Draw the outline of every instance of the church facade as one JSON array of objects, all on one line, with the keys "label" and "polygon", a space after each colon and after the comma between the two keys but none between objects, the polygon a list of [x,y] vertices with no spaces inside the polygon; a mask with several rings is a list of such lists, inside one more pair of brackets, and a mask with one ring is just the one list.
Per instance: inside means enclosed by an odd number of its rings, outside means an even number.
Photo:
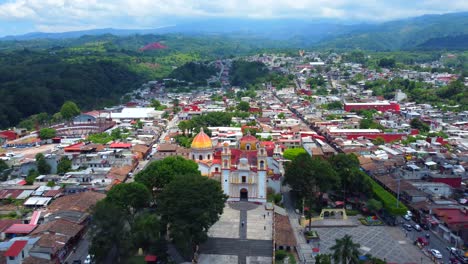
[{"label": "church facade", "polygon": [[253,136],[249,134],[241,138],[238,142],[236,148],[231,148],[228,143],[215,147],[209,136],[201,130],[192,141],[190,158],[198,164],[201,174],[219,180],[224,193],[229,196],[228,201],[245,201],[265,203],[267,199],[268,156],[267,150],[263,143]]}]

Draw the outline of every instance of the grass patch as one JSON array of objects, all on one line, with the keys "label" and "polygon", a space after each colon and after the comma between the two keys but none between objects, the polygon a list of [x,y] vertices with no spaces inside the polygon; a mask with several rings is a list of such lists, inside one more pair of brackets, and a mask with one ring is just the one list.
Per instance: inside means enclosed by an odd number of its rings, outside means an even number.
[{"label": "grass patch", "polygon": [[368,216],[368,218],[359,218],[360,223],[367,226],[380,226],[384,225],[382,221],[378,219],[374,220],[370,220]]},{"label": "grass patch", "polygon": [[361,213],[357,210],[346,210],[346,214],[349,216],[355,216]]},{"label": "grass patch", "polygon": [[132,256],[127,259],[126,263],[131,264],[146,264],[145,259],[144,261],[145,256]]}]

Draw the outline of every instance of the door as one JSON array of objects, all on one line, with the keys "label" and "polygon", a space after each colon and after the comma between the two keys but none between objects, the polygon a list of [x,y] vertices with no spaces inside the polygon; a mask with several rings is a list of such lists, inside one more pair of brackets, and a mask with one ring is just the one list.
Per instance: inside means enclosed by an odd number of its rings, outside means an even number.
[{"label": "door", "polygon": [[240,191],[240,200],[247,201],[248,199],[248,190],[246,188],[242,188]]}]

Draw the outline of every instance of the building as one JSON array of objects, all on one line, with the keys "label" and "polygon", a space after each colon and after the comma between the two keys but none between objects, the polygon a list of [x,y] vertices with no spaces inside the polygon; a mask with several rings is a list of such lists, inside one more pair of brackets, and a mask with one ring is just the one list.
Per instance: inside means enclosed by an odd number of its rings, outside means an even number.
[{"label": "building", "polygon": [[191,153],[189,157],[199,165],[199,169],[203,175],[211,177],[219,178],[224,193],[229,196],[228,201],[238,201],[242,200],[262,203],[266,202],[267,177],[268,165],[268,155],[265,146],[259,142],[257,138],[249,134],[241,138],[238,142],[236,148],[230,148],[229,143],[225,142],[222,147],[215,150],[210,137],[201,130],[194,139],[191,146]]},{"label": "building", "polygon": [[348,112],[360,110],[369,110],[373,109],[382,112],[394,112],[399,113],[400,111],[400,106],[397,102],[393,102],[381,101],[383,102],[362,103],[345,103],[344,106],[344,110]]}]

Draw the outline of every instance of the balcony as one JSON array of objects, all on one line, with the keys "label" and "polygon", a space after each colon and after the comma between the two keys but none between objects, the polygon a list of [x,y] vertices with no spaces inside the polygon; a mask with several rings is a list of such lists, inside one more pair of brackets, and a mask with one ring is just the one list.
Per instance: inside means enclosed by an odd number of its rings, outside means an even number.
[{"label": "balcony", "polygon": [[243,176],[246,177],[245,181],[242,181],[242,176],[230,176],[229,182],[232,184],[256,184],[257,182],[257,181],[256,177],[252,176]]}]

